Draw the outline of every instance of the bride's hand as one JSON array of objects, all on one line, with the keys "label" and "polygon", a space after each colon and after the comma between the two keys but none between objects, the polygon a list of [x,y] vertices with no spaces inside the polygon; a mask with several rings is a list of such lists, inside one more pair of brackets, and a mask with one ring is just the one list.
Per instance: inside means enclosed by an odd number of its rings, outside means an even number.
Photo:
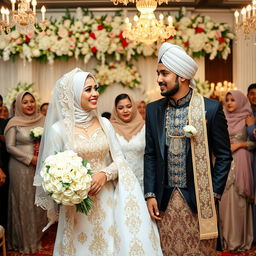
[{"label": "bride's hand", "polygon": [[92,175],[92,183],[91,188],[89,192],[90,197],[91,196],[93,196],[97,195],[105,184],[107,180],[106,174],[103,172],[99,172],[97,173]]}]

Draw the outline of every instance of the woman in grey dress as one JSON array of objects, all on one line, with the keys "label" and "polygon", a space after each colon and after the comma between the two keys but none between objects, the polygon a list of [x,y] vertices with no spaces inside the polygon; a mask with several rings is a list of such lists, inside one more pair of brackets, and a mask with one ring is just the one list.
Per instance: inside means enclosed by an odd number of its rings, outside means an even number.
[{"label": "woman in grey dress", "polygon": [[9,171],[10,179],[8,213],[8,222],[7,235],[10,249],[24,253],[36,253],[42,234],[42,230],[48,221],[45,213],[41,208],[34,205],[35,197],[35,187],[33,187],[33,178],[35,173],[35,169],[37,161],[37,156],[34,155],[34,144],[32,139],[30,136],[30,130],[36,127],[43,126],[44,118],[42,115],[37,113],[35,98],[30,92],[21,92],[16,99],[16,108],[15,115],[8,123],[5,130],[5,137],[7,150],[10,154]]}]

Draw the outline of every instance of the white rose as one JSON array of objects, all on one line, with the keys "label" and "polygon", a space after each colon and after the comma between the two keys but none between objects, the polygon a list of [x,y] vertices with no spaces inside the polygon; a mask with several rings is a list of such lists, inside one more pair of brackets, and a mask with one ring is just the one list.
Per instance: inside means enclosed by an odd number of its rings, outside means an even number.
[{"label": "white rose", "polygon": [[183,129],[186,137],[190,137],[189,138],[196,135],[197,133],[197,131],[195,127],[191,125],[186,125]]}]

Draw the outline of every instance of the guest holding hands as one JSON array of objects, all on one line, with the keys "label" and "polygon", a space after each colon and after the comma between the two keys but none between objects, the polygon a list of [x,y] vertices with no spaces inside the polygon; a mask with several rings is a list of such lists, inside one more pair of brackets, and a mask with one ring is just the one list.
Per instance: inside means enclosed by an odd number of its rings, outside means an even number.
[{"label": "guest holding hands", "polygon": [[34,155],[34,144],[30,134],[30,129],[40,126],[42,127],[44,123],[44,117],[37,112],[35,97],[29,92],[26,91],[19,94],[16,99],[16,104],[15,115],[8,123],[4,131],[6,145],[7,149],[10,154],[9,168],[10,182],[9,195],[8,226],[7,233],[9,249],[29,254],[30,253],[36,253],[42,234],[42,230],[47,222],[46,213],[40,208],[35,206],[35,188],[33,185],[33,180],[35,172],[35,168],[37,163],[37,156]]}]

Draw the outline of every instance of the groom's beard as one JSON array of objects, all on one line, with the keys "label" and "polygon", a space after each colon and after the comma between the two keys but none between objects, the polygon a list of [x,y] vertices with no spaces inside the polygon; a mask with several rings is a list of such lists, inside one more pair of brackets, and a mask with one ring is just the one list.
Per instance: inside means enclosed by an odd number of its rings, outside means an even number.
[{"label": "groom's beard", "polygon": [[[177,93],[180,87],[179,84],[178,76],[176,76],[176,79],[175,84],[173,88],[173,89],[165,91],[167,92],[162,92],[161,95],[167,97],[167,98],[171,97]],[[167,86],[167,84],[162,82],[161,83],[160,81],[159,86]]]}]

